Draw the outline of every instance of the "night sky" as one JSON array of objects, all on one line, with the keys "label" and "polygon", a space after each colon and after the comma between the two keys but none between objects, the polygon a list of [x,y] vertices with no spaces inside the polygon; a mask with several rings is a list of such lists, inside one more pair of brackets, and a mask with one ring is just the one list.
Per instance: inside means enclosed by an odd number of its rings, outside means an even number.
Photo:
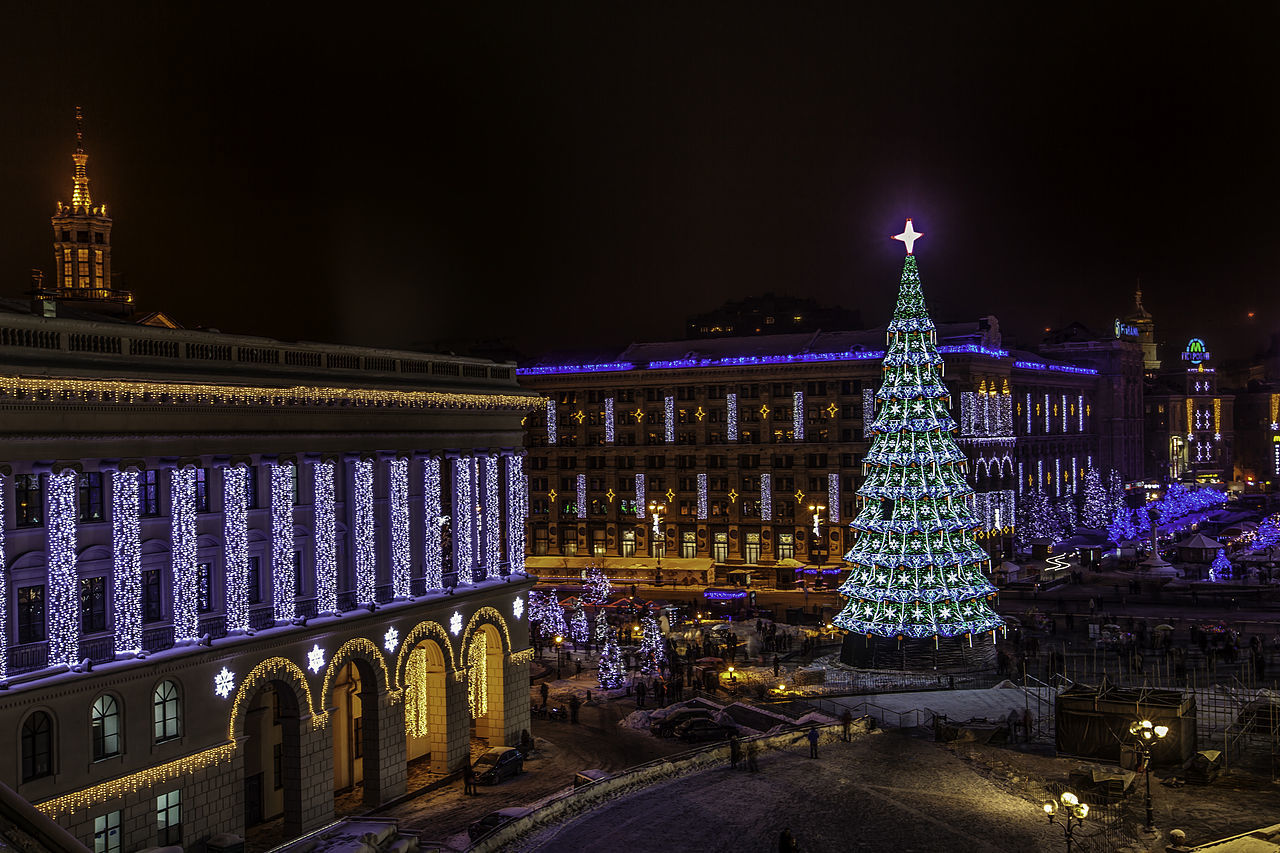
[{"label": "night sky", "polygon": [[681,337],[683,318],[731,299],[773,291],[858,308],[869,325],[888,321],[903,247],[886,238],[914,216],[925,291],[938,320],[970,320],[991,312],[1022,346],[1072,319],[1103,329],[1129,308],[1138,276],[1169,356],[1198,334],[1218,356],[1251,356],[1280,325],[1277,277],[1280,184],[1275,3],[1187,15],[1170,4],[1049,4],[435,3],[378,17],[382,4],[277,8],[272,4],[5,3],[0,174],[2,295],[21,295],[33,266],[52,270],[49,218],[57,199],[69,199],[74,104],[84,107],[94,202],[106,201],[114,220],[114,265],[146,309],[164,309],[186,325],[283,338],[462,350],[498,339],[526,353]]}]

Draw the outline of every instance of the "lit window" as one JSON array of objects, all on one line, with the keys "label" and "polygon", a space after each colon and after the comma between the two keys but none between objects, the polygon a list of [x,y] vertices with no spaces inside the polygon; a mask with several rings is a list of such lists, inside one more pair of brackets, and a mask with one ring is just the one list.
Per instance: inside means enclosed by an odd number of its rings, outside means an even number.
[{"label": "lit window", "polygon": [[93,759],[97,761],[119,754],[119,715],[117,702],[111,695],[102,695],[93,703],[91,716],[93,741]]},{"label": "lit window", "polygon": [[180,718],[181,710],[179,693],[174,682],[167,680],[157,686],[153,698],[154,720],[154,735],[156,742],[162,742],[180,736]]}]

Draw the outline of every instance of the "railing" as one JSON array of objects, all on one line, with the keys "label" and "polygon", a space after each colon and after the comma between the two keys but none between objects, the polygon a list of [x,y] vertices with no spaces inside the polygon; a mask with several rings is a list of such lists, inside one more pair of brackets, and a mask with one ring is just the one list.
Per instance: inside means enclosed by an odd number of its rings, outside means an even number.
[{"label": "railing", "polygon": [[142,645],[144,652],[153,653],[173,647],[174,643],[173,636],[173,629],[171,625],[160,625],[144,629],[142,636]]},{"label": "railing", "polygon": [[88,658],[95,664],[113,660],[115,656],[114,636],[109,635],[100,637],[86,638],[81,640],[79,658]]},{"label": "railing", "polygon": [[200,618],[197,627],[197,636],[204,636],[206,633],[212,639],[220,639],[227,636],[226,619],[225,614],[216,614]]},{"label": "railing", "polygon": [[297,615],[306,618],[314,618],[318,613],[316,598],[297,599],[295,606]]},{"label": "railing", "polygon": [[273,606],[267,605],[255,607],[250,609],[249,618],[249,624],[251,629],[255,630],[262,630],[268,628],[273,627],[275,623]]},{"label": "railing", "polygon": [[44,668],[48,665],[48,641],[38,642],[11,646],[8,651],[8,665],[10,675],[16,675]]}]

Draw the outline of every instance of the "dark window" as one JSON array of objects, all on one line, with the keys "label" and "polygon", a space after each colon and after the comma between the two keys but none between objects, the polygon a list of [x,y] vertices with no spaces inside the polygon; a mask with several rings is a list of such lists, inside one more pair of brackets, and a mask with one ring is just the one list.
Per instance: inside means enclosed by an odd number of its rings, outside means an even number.
[{"label": "dark window", "polygon": [[301,504],[301,495],[299,471],[299,466],[295,465],[289,465],[288,467],[292,484],[292,489],[294,497],[294,505],[297,506]]},{"label": "dark window", "polygon": [[76,242],[85,243],[90,242],[90,231],[77,231]]},{"label": "dark window", "polygon": [[102,521],[104,517],[103,506],[103,475],[99,472],[80,473],[78,480],[79,496],[79,522],[85,523]]},{"label": "dark window", "polygon": [[94,235],[94,242],[97,244],[104,244],[104,234],[100,232],[96,232]]},{"label": "dark window", "polygon": [[180,735],[180,722],[181,710],[179,693],[174,682],[167,680],[157,686],[153,696],[154,738],[157,743],[175,738]]},{"label": "dark window", "polygon": [[302,551],[293,551],[293,565],[295,589],[295,597],[301,597],[304,591],[303,580],[303,558]]},{"label": "dark window", "polygon": [[139,487],[139,512],[142,517],[153,517],[160,515],[158,473],[153,470],[140,472],[138,477]]},{"label": "dark window", "polygon": [[71,230],[63,230],[61,233],[61,238],[63,242],[71,242]]},{"label": "dark window", "polygon": [[96,577],[82,578],[80,582],[80,609],[83,633],[92,633],[106,630],[106,577]]},{"label": "dark window", "polygon": [[24,782],[50,775],[52,771],[51,753],[52,749],[52,721],[47,713],[36,711],[24,722],[22,732],[22,777]]},{"label": "dark window", "polygon": [[208,481],[208,469],[199,468],[195,470],[195,508],[197,512],[206,513],[210,511],[210,507]]},{"label": "dark window", "polygon": [[354,758],[361,758],[363,753],[363,716],[355,717],[353,721],[353,737],[352,752]]},{"label": "dark window", "polygon": [[143,613],[144,622],[154,622],[162,620],[163,614],[161,600],[161,574],[159,569],[151,569],[142,571]]},{"label": "dark window", "polygon": [[246,509],[255,509],[259,508],[258,470],[256,466],[249,466],[246,470]]},{"label": "dark window", "polygon": [[14,476],[15,492],[16,522],[18,527],[40,527],[43,522],[43,503],[41,474],[20,474]]},{"label": "dark window", "polygon": [[198,594],[197,600],[199,613],[207,613],[213,609],[212,596],[213,583],[211,563],[198,563],[197,568]]},{"label": "dark window", "polygon": [[17,591],[17,620],[18,644],[40,642],[46,640],[45,625],[45,586],[19,587]]},{"label": "dark window", "polygon": [[248,561],[247,598],[249,604],[260,604],[262,599],[261,590],[261,558],[258,556],[249,556]]},{"label": "dark window", "polygon": [[274,789],[278,790],[282,789],[284,785],[283,774],[283,744],[275,744],[273,747],[273,781]]},{"label": "dark window", "polygon": [[93,760],[97,761],[118,755],[120,751],[119,736],[120,731],[118,706],[115,698],[109,695],[102,695],[93,704],[91,713],[93,746]]},{"label": "dark window", "polygon": [[157,845],[162,847],[180,845],[182,840],[180,813],[180,791],[175,790],[167,794],[161,795],[156,799],[158,836]]}]

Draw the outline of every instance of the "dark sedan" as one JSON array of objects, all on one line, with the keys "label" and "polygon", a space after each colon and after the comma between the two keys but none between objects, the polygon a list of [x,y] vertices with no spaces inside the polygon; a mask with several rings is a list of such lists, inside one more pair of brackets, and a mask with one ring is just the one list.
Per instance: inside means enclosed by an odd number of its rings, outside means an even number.
[{"label": "dark sedan", "polygon": [[518,749],[511,747],[502,746],[491,748],[477,759],[474,766],[477,781],[482,784],[495,784],[508,777],[516,775],[522,772],[523,759]]},{"label": "dark sedan", "polygon": [[691,742],[727,740],[729,736],[737,733],[736,727],[717,723],[709,719],[691,719],[680,724],[675,730],[675,736],[684,741]]}]

